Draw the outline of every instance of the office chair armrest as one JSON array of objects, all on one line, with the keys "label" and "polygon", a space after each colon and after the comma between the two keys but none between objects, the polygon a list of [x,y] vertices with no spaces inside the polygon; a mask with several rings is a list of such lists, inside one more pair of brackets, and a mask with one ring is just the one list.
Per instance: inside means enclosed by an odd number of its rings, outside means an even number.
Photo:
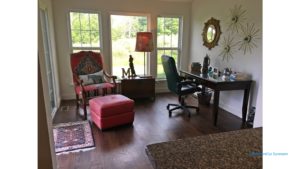
[{"label": "office chair armrest", "polygon": [[180,81],[182,81],[186,80],[186,77],[184,76],[179,76]]}]

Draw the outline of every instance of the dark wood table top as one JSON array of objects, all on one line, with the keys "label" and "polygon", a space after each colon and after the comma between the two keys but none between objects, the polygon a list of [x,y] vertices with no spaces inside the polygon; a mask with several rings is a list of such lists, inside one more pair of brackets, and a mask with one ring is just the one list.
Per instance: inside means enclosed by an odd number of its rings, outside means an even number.
[{"label": "dark wood table top", "polygon": [[262,153],[262,128],[257,128],[253,129],[246,129],[209,135],[201,136],[173,141],[147,145],[146,148],[146,153],[154,168],[157,169],[203,169],[221,168],[224,169],[239,169],[246,168],[253,169],[262,168],[262,156],[254,156],[253,153]]}]

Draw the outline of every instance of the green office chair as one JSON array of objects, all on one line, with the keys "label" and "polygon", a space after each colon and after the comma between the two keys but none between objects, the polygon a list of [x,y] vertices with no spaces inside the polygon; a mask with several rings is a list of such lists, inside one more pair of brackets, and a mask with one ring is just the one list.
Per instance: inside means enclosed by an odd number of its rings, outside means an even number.
[{"label": "green office chair", "polygon": [[[185,78],[178,75],[177,69],[176,67],[174,58],[166,55],[162,55],[161,59],[162,59],[163,68],[166,76],[168,87],[169,90],[174,93],[178,95],[178,100],[180,104],[169,104],[167,105],[167,109],[169,112],[169,117],[171,117],[173,109],[174,110],[179,109],[183,109],[183,111],[187,113],[190,118],[191,114],[188,108],[191,108],[196,109],[197,114],[199,112],[199,108],[195,106],[191,106],[187,105],[184,103],[184,99],[183,97],[187,95],[201,90],[195,82],[191,81],[185,81],[184,82]],[[170,109],[170,106],[175,106],[174,108]]]}]

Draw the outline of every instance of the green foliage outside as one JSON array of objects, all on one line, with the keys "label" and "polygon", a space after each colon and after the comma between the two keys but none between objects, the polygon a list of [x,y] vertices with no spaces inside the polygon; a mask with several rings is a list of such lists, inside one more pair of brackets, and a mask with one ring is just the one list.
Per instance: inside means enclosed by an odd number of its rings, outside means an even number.
[{"label": "green foliage outside", "polygon": [[[175,48],[179,46],[178,42],[179,34],[179,18],[171,18],[159,17],[157,22],[157,47],[160,48]],[[161,56],[163,55],[167,55],[172,56],[175,60],[175,61],[177,65],[178,54],[178,50],[158,50],[157,53],[157,78],[165,78],[165,76],[161,60]]]},{"label": "green foliage outside", "polygon": [[98,14],[81,13],[71,12],[70,14],[71,26],[72,46],[75,47],[99,47],[99,29]]}]

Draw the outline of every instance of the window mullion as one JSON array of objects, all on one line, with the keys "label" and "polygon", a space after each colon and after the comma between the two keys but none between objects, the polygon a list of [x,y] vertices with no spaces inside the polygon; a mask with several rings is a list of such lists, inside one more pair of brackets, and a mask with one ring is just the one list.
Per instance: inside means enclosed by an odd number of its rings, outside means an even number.
[{"label": "window mullion", "polygon": [[82,39],[83,41],[82,34],[82,30],[81,19],[81,15],[79,12],[79,18],[80,28],[80,32],[79,30],[80,34],[80,40],[81,38],[80,42],[80,46],[83,47],[82,44]]},{"label": "window mullion", "polygon": [[88,18],[89,22],[89,38],[90,40],[89,39],[90,45],[91,46],[92,46],[91,37],[91,30],[90,17],[90,13],[88,16],[89,20]]}]

